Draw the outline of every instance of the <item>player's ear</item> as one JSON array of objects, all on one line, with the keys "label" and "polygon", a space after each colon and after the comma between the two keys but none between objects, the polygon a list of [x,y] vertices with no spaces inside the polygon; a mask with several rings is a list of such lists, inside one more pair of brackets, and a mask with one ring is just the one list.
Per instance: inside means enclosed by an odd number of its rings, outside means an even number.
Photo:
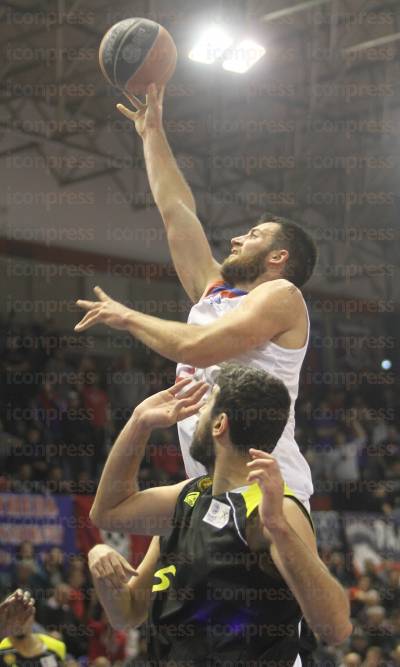
[{"label": "player's ear", "polygon": [[272,250],[268,253],[267,260],[268,264],[272,265],[277,268],[278,267],[285,264],[289,258],[289,251],[286,249],[276,249]]},{"label": "player's ear", "polygon": [[212,429],[212,435],[215,437],[220,437],[226,433],[228,429],[229,424],[228,423],[228,417],[226,413],[220,413],[214,417]]}]

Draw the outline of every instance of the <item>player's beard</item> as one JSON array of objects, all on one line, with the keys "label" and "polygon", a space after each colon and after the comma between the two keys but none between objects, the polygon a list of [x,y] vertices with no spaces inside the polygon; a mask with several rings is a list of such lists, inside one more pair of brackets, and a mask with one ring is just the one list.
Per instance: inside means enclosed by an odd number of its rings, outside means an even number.
[{"label": "player's beard", "polygon": [[224,280],[230,285],[234,286],[240,283],[244,283],[253,282],[259,278],[266,270],[265,263],[265,259],[270,249],[264,249],[246,258],[239,255],[230,256],[224,260],[221,266],[221,273]]},{"label": "player's beard", "polygon": [[191,457],[206,467],[207,472],[211,473],[215,466],[215,446],[211,431],[211,419],[209,422],[201,426],[201,430],[197,426],[189,450]]}]

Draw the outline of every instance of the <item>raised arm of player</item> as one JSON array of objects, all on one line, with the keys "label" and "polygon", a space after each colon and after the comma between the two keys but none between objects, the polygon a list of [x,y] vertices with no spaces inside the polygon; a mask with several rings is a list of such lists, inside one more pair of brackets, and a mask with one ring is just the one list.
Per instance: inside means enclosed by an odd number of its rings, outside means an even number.
[{"label": "raised arm of player", "polygon": [[116,106],[125,116],[134,122],[136,129],[143,140],[145,162],[151,190],[165,226],[173,263],[182,284],[192,301],[197,301],[210,281],[220,276],[219,265],[213,258],[209,244],[200,221],[196,214],[196,204],[192,193],[173,155],[162,125],[162,112],[164,88],[157,90],[156,85],[150,85],[145,104],[133,96],[128,97],[136,110],[133,111],[120,104]]},{"label": "raised arm of player", "polygon": [[[88,311],[79,324],[75,326],[75,331],[83,331],[98,323],[103,323],[117,329],[127,330],[136,338],[156,352],[176,362],[186,363],[192,366],[203,368],[229,360],[292,330],[306,317],[304,302],[298,289],[283,278],[258,285],[245,297],[237,307],[208,325],[201,326],[161,319],[129,309],[111,299],[99,287],[94,290],[100,301],[92,302],[79,300],[76,304]],[[292,347],[301,347],[305,342],[303,333],[303,339]]]},{"label": "raised arm of player", "polygon": [[110,623],[115,629],[127,629],[139,626],[146,621],[150,605],[153,578],[159,556],[159,537],[154,537],[143,560],[135,571],[124,557],[112,548],[104,544],[97,545],[91,549],[88,555],[89,568],[92,576],[95,589],[99,599],[106,613]]},{"label": "raised arm of player", "polygon": [[269,544],[272,559],[280,573],[295,596],[311,629],[323,640],[330,644],[340,644],[349,636],[352,630],[348,597],[340,584],[330,573],[318,554],[315,537],[309,521],[298,505],[293,500],[284,497],[284,484],[277,461],[271,455],[259,450],[249,449],[253,460],[247,464],[249,471],[248,481],[252,483],[257,482],[262,490],[262,500],[259,506],[259,513],[263,535]]},{"label": "raised arm of player", "polygon": [[133,414],[119,435],[110,453],[104,468],[90,514],[90,518],[94,524],[102,529],[153,535],[162,535],[169,529],[179,494],[188,481],[166,486],[162,486],[140,490],[138,482],[138,472],[151,431],[155,428],[167,428],[179,421],[195,414],[199,410],[202,398],[207,390],[207,384],[200,382],[195,384],[183,394],[179,395],[191,382],[190,378],[177,382],[173,387],[149,397],[135,408]]}]

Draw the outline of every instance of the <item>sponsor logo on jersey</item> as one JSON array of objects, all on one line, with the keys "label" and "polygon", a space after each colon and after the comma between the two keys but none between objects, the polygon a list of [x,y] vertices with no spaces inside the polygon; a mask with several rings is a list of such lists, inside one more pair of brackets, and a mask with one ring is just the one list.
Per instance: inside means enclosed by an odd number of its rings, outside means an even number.
[{"label": "sponsor logo on jersey", "polygon": [[210,506],[206,514],[203,519],[203,521],[215,527],[220,529],[226,526],[229,520],[230,515],[231,507],[213,498]]},{"label": "sponsor logo on jersey", "polygon": [[185,496],[184,501],[186,503],[191,507],[193,507],[197,500],[200,494],[200,492],[190,492]]},{"label": "sponsor logo on jersey", "polygon": [[197,485],[201,493],[202,492],[204,491],[212,485],[212,479],[208,477],[205,477],[199,481]]}]

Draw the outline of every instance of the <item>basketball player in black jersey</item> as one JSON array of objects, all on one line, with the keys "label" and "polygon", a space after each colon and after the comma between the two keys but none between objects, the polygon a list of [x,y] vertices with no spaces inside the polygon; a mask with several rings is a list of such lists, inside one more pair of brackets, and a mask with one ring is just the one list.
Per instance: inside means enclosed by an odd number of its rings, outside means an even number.
[{"label": "basketball player in black jersey", "polygon": [[[290,401],[287,389],[281,381],[259,370],[227,364],[220,373],[210,398],[199,408],[206,386],[201,382],[182,394],[188,380],[179,381],[173,388],[150,397],[138,406],[113,447],[103,473],[91,514],[92,519],[99,527],[157,535],[136,573],[121,556],[105,545],[99,545],[90,552],[89,561],[96,589],[112,623],[118,627],[139,625],[147,620],[151,664],[184,666],[211,665],[290,667],[299,665],[299,625],[303,615],[315,633],[329,643],[342,643],[351,631],[348,600],[343,590],[318,557],[312,522],[307,511],[284,484],[276,461],[271,455],[286,423]],[[190,453],[208,468],[210,475],[164,487],[138,490],[137,474],[152,428],[168,427],[177,421],[200,410],[200,416]]]}]

